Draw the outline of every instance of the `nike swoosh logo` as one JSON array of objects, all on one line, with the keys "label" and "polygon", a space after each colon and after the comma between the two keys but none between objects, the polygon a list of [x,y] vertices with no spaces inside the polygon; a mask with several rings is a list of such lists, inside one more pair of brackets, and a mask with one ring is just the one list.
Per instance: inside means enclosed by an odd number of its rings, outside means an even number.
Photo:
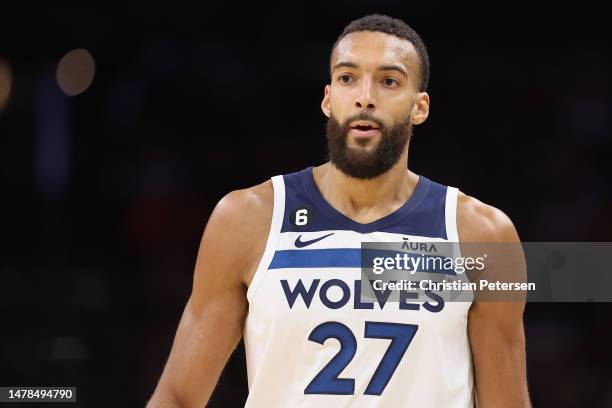
[{"label": "nike swoosh logo", "polygon": [[308,246],[324,239],[334,234],[335,233],[331,233],[311,240],[306,241],[302,241],[301,239],[301,235],[296,238],[295,242],[295,246],[298,248],[302,248]]}]

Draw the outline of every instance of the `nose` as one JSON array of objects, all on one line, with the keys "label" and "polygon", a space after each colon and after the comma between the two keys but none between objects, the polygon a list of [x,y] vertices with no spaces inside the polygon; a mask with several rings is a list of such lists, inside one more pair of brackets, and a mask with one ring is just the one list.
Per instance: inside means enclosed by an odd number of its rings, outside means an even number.
[{"label": "nose", "polygon": [[358,108],[364,108],[370,110],[374,110],[376,107],[376,102],[373,93],[372,79],[363,79],[360,89],[360,92],[355,102]]}]

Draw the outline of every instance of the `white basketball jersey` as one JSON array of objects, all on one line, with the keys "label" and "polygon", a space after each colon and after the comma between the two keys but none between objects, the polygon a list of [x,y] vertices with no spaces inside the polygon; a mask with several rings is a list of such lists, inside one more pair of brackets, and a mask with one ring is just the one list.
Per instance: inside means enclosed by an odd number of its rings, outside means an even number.
[{"label": "white basketball jersey", "polygon": [[457,189],[440,185],[422,176],[409,200],[395,212],[371,223],[363,224],[350,219],[335,209],[323,198],[315,184],[311,167],[296,173],[273,177],[274,205],[271,227],[265,250],[247,293],[249,308],[244,330],[249,390],[246,407],[339,407],[474,407],[472,364],[467,328],[468,311],[472,301],[446,301],[434,294],[428,299],[411,302],[372,301],[361,298],[361,279],[360,254],[362,242],[458,242],[456,222]]}]

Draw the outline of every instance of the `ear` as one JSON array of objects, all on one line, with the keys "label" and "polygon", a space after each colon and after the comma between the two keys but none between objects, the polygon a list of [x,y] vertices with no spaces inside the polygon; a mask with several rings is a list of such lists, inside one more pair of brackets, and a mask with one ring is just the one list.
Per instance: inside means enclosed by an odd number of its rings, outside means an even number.
[{"label": "ear", "polygon": [[324,97],[321,104],[321,108],[324,114],[329,118],[331,114],[330,99],[330,86],[329,84],[325,86],[324,91]]},{"label": "ear", "polygon": [[411,120],[412,124],[417,125],[422,123],[428,118],[429,112],[430,101],[429,96],[426,92],[417,93],[417,97],[414,105],[412,111],[412,115]]}]

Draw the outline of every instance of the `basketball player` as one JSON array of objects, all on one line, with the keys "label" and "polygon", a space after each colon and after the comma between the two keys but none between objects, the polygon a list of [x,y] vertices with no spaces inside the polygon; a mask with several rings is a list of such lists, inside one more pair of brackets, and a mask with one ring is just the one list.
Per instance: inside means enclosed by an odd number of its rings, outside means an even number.
[{"label": "basketball player", "polygon": [[328,118],[326,132],[330,162],[272,179],[254,187],[231,192],[218,203],[206,226],[196,263],[192,293],[184,310],[167,364],[148,407],[200,407],[206,404],[232,351],[244,335],[249,386],[248,407],[466,407],[525,407],[530,405],[527,387],[522,302],[443,302],[438,298],[416,303],[368,302],[360,298],[359,250],[361,242],[410,241],[520,242],[511,220],[499,210],[462,193],[407,170],[408,148],[413,125],[421,124],[428,118],[430,99],[426,92],[430,66],[426,49],[417,33],[402,21],[379,15],[370,15],[348,24],[331,51],[331,83],[325,86],[321,109]]}]

